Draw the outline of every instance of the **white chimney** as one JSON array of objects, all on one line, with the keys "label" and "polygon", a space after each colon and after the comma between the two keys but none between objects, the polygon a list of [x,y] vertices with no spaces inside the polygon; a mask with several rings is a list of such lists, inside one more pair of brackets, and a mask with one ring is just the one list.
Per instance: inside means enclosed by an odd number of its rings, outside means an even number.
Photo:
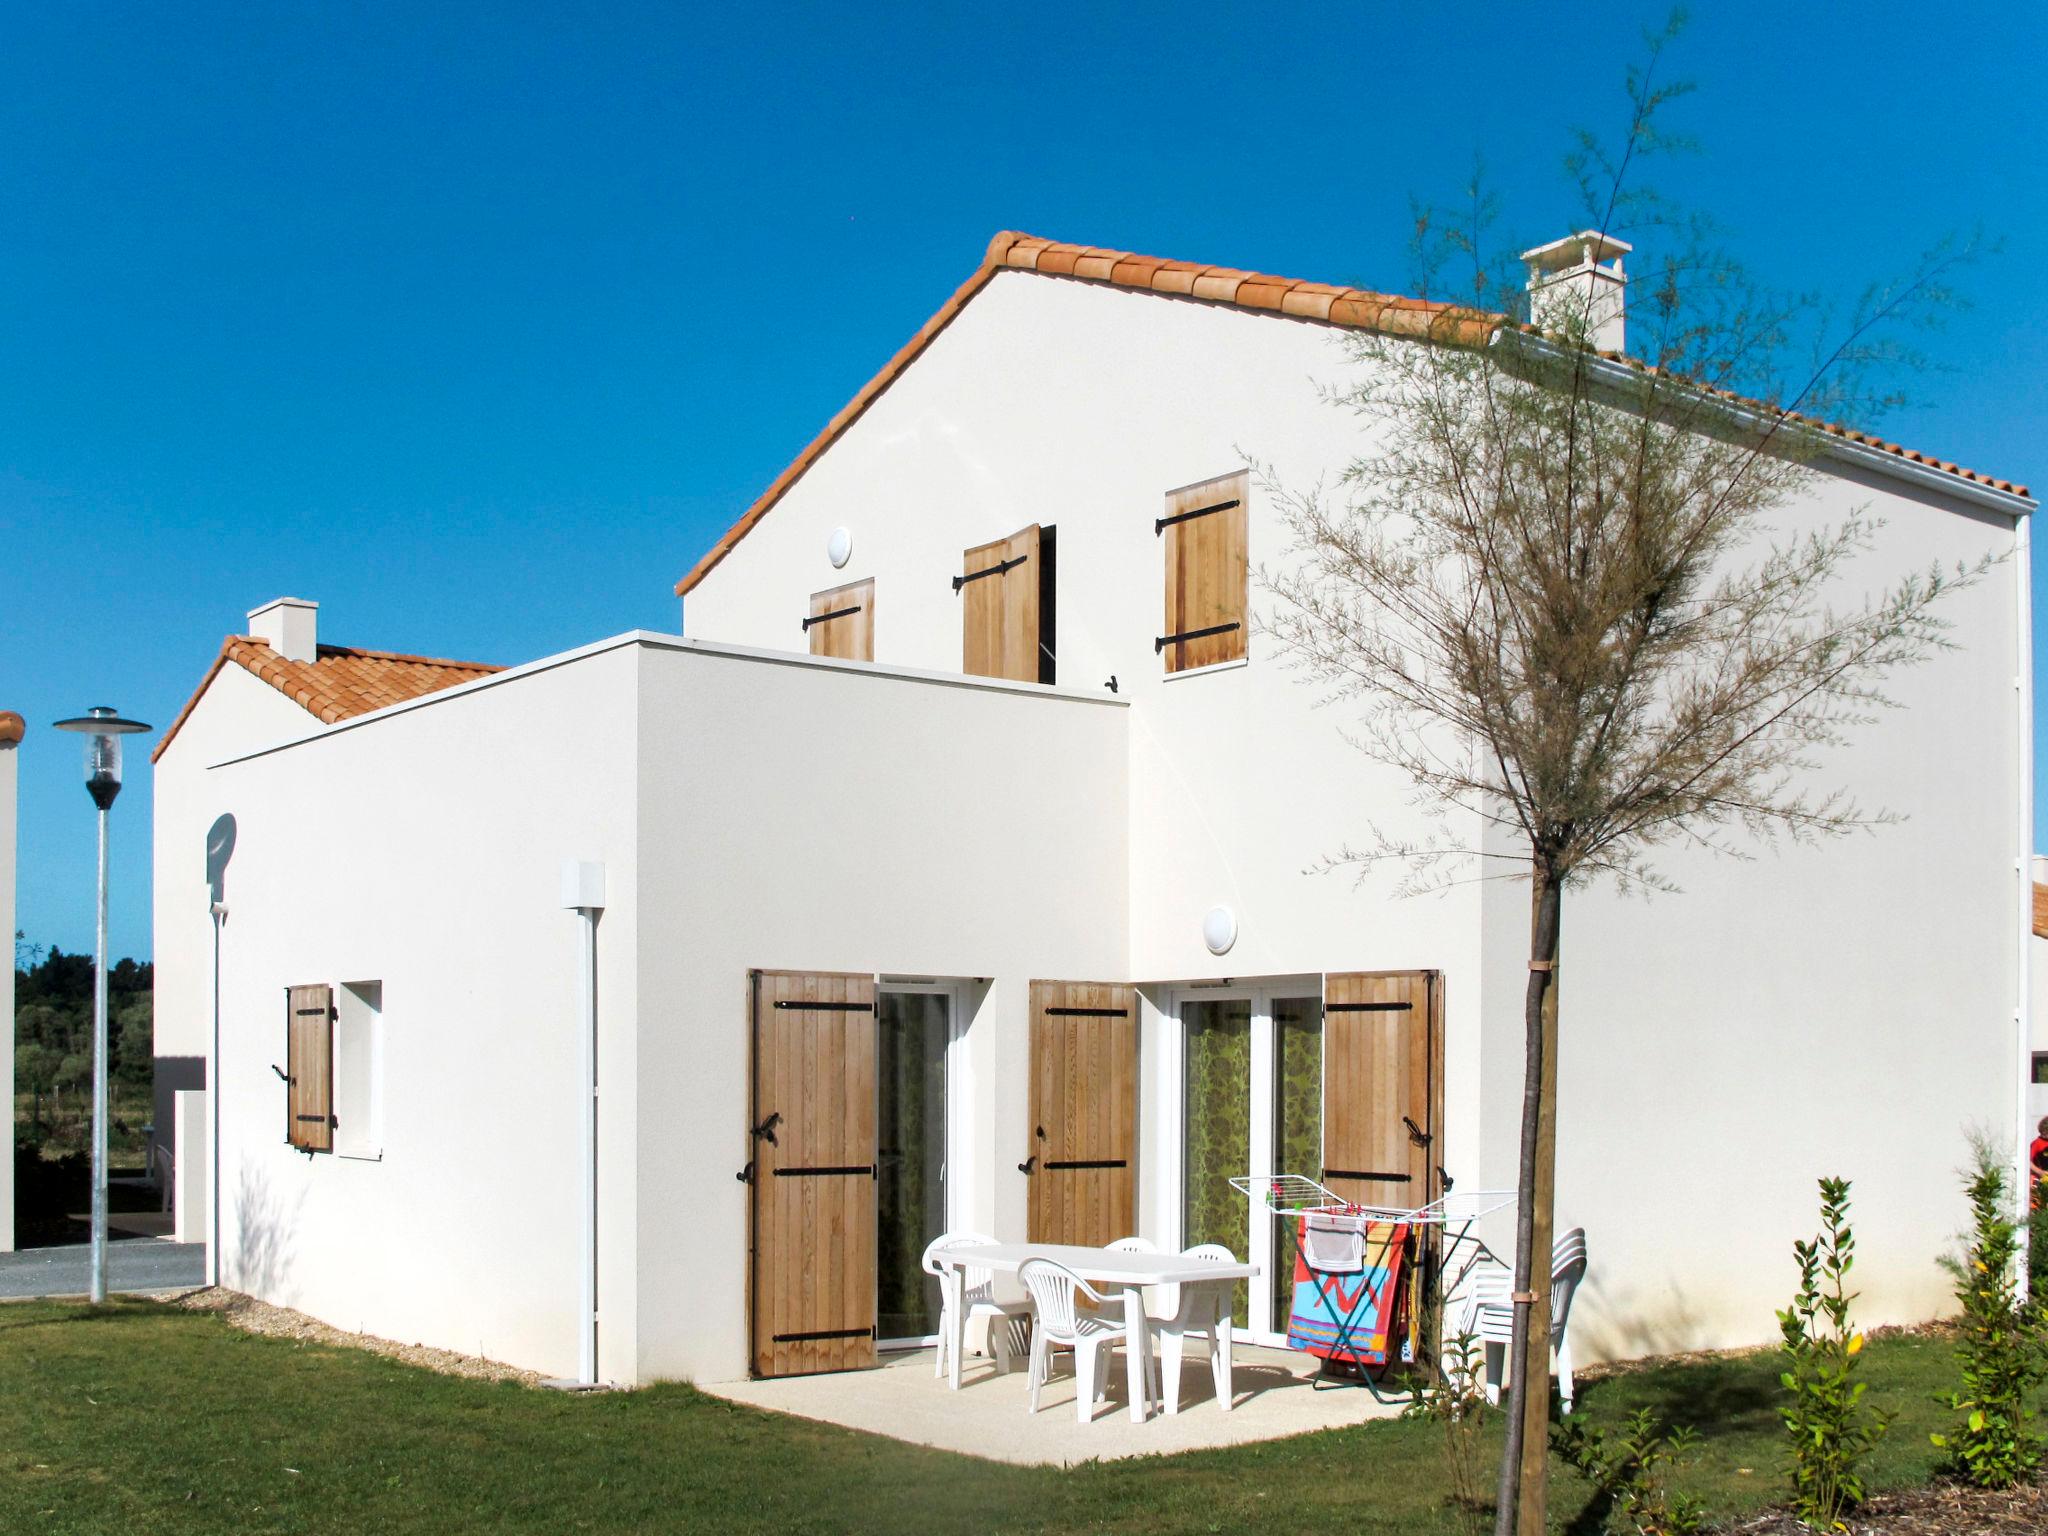
[{"label": "white chimney", "polygon": [[288,660],[311,663],[317,658],[317,602],[291,597],[280,597],[248,613],[248,634],[264,641],[281,656]]},{"label": "white chimney", "polygon": [[1529,272],[1528,283],[1532,321],[1539,329],[1569,331],[1583,325],[1588,343],[1601,352],[1625,351],[1625,293],[1627,281],[1621,259],[1633,246],[1593,230],[1586,230],[1521,253]]}]

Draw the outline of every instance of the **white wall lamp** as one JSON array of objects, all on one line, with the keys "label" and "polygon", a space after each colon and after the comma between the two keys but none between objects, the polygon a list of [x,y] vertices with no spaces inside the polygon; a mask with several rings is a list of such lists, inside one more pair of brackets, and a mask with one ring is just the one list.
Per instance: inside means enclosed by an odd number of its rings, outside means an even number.
[{"label": "white wall lamp", "polygon": [[605,866],[599,862],[565,860],[562,866],[561,906],[581,915],[580,1019],[581,1055],[580,1093],[584,1163],[582,1182],[583,1247],[579,1325],[579,1375],[575,1383],[550,1383],[587,1389],[597,1386],[597,1342],[598,1306],[596,1285],[598,1257],[597,1172],[597,926],[605,904]]},{"label": "white wall lamp", "polygon": [[831,565],[836,569],[843,569],[850,561],[853,545],[852,534],[848,528],[842,525],[834,528],[828,536],[826,543],[826,553]]},{"label": "white wall lamp", "polygon": [[1237,917],[1233,909],[1222,904],[1210,909],[1202,919],[1202,935],[1205,945],[1212,954],[1220,956],[1229,952],[1236,942],[1238,931]]}]

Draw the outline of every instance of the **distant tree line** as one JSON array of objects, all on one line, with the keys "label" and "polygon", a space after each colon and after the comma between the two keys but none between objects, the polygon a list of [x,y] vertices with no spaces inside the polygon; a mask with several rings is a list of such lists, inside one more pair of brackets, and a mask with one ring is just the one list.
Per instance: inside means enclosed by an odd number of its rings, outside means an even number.
[{"label": "distant tree line", "polygon": [[[38,1147],[49,1141],[68,1142],[89,1118],[92,1092],[93,957],[66,953],[54,946],[29,945],[19,932],[15,937],[15,1045],[16,1137]],[[118,1119],[125,1104],[148,1103],[153,1081],[152,962],[121,959],[108,972],[110,1090]]]}]

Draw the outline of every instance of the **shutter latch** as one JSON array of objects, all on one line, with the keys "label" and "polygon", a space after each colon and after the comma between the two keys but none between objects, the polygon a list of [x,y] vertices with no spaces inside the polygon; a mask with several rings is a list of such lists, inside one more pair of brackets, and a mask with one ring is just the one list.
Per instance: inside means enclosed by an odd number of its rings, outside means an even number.
[{"label": "shutter latch", "polygon": [[752,1128],[750,1133],[753,1138],[766,1141],[772,1145],[779,1145],[774,1129],[782,1118],[779,1112],[772,1112],[769,1116]]},{"label": "shutter latch", "polygon": [[271,1064],[271,1069],[279,1078],[282,1081],[289,1085],[295,1080],[281,1069],[274,1064]]}]

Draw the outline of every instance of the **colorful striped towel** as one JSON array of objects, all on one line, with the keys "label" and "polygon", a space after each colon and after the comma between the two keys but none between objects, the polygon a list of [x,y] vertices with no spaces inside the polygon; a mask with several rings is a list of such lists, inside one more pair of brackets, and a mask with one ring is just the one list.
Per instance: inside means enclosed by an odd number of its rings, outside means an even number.
[{"label": "colorful striped towel", "polygon": [[[1404,1276],[1403,1265],[1408,1228],[1407,1223],[1367,1223],[1363,1230],[1363,1267],[1349,1274],[1311,1271],[1305,1257],[1306,1235],[1297,1243],[1288,1345],[1336,1362],[1382,1368],[1389,1359],[1389,1337],[1396,1330]],[[1302,1219],[1304,1235],[1308,1217]]]}]

